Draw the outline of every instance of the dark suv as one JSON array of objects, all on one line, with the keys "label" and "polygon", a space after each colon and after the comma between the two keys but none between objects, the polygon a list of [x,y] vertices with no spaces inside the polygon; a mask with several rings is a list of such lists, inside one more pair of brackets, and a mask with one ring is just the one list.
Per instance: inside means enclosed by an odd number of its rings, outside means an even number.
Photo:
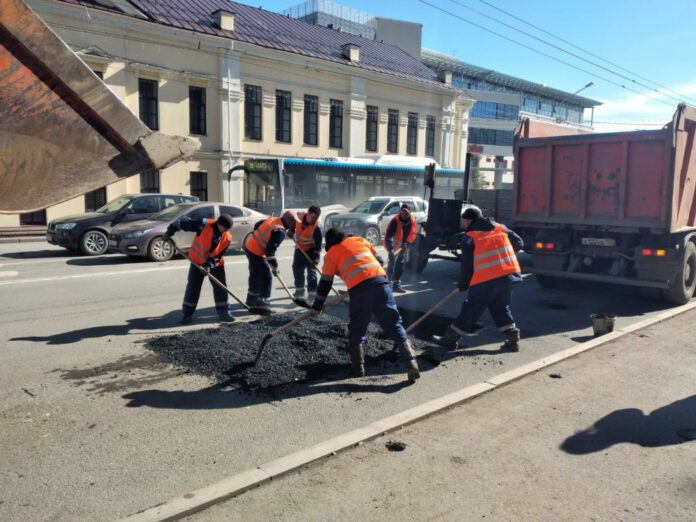
[{"label": "dark suv", "polygon": [[197,197],[179,194],[146,194],[127,194],[116,198],[94,212],[67,216],[52,221],[48,223],[46,240],[50,243],[61,246],[72,251],[79,251],[86,255],[98,255],[106,253],[108,246],[107,238],[112,227],[119,223],[128,222],[145,219],[166,208],[179,203],[200,201]]}]

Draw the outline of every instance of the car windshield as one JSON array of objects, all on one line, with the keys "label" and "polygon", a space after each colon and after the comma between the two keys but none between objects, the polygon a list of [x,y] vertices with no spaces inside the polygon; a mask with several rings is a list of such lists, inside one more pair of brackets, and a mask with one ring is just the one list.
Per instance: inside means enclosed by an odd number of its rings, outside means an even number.
[{"label": "car windshield", "polygon": [[168,207],[154,215],[150,217],[150,220],[159,221],[163,221],[167,222],[171,221],[175,219],[187,209],[191,207],[191,203],[181,203]]},{"label": "car windshield", "polygon": [[388,200],[368,200],[361,203],[350,211],[353,213],[374,214],[379,213],[382,209]]},{"label": "car windshield", "polygon": [[128,204],[133,198],[132,196],[122,196],[109,202],[105,205],[96,210],[96,212],[101,213],[111,213],[118,212]]}]

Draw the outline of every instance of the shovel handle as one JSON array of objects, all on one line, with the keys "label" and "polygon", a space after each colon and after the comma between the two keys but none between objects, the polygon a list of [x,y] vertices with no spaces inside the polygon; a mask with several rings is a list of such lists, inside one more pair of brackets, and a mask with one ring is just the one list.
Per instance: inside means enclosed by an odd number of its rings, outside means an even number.
[{"label": "shovel handle", "polygon": [[[265,337],[269,339],[288,329],[309,318],[314,316],[313,311],[309,311],[273,331]],[[327,309],[333,306],[346,299],[349,295],[347,293],[338,297],[326,305],[323,309]]]},{"label": "shovel handle", "polygon": [[456,288],[447,295],[426,312],[406,329],[406,333],[409,333],[417,326],[438,309],[446,302],[456,295],[461,292]]}]

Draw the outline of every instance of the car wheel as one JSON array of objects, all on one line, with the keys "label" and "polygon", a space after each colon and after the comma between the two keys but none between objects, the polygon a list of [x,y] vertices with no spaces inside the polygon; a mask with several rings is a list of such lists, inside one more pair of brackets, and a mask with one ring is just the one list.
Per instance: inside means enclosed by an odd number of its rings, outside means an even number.
[{"label": "car wheel", "polygon": [[174,249],[169,240],[165,240],[160,236],[158,236],[149,243],[147,251],[147,257],[152,261],[162,262],[167,261],[173,257]]},{"label": "car wheel", "polygon": [[108,242],[106,234],[98,230],[90,230],[83,234],[80,240],[80,250],[83,254],[92,256],[99,255],[106,253],[108,246]]},{"label": "car wheel", "polygon": [[380,243],[381,235],[380,231],[377,227],[373,226],[368,226],[363,233],[363,237],[369,241],[373,246],[378,246]]}]

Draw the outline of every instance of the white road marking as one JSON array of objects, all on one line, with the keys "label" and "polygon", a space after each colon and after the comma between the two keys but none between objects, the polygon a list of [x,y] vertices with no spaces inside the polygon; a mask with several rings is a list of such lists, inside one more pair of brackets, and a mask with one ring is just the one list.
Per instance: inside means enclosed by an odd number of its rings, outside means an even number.
[{"label": "white road marking", "polygon": [[[19,273],[20,272],[14,271],[0,271],[0,278],[7,277],[16,277]],[[2,266],[3,265],[0,265],[0,269]]]}]

